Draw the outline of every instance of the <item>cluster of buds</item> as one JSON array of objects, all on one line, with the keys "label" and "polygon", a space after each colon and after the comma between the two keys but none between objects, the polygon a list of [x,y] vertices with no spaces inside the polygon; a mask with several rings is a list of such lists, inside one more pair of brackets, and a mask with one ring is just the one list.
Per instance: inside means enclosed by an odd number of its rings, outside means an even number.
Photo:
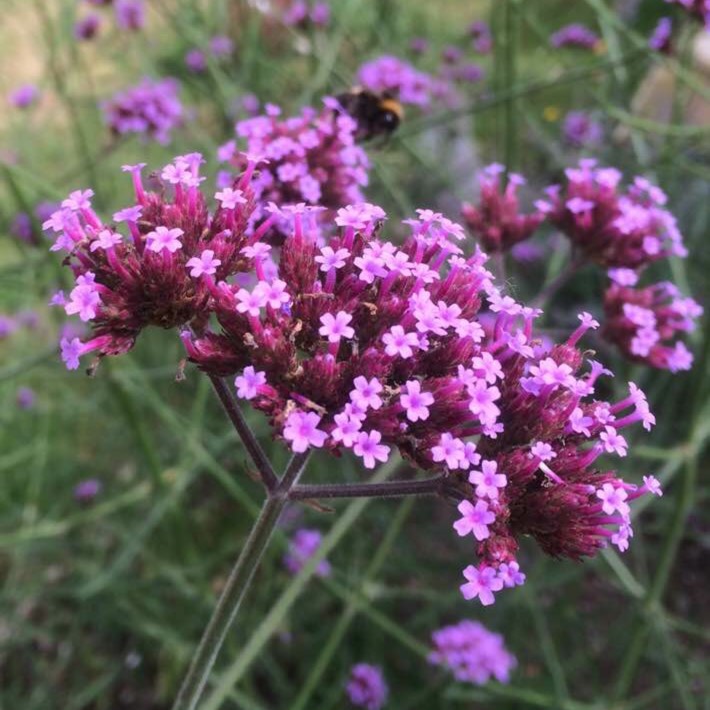
[{"label": "cluster of buds", "polygon": [[[319,530],[313,529],[301,528],[295,532],[289,542],[288,549],[284,557],[283,562],[288,572],[294,575],[298,573],[317,552],[322,542],[322,535]],[[316,567],[315,574],[320,577],[328,577],[331,573],[331,564],[324,559],[319,561]]]},{"label": "cluster of buds", "polygon": [[551,46],[555,48],[568,47],[575,47],[585,49],[596,49],[600,41],[599,36],[593,31],[584,25],[579,23],[574,23],[565,26],[551,35],[549,39]]},{"label": "cluster of buds", "polygon": [[506,189],[502,189],[500,176],[505,170],[503,166],[497,163],[488,166],[483,170],[479,179],[480,187],[480,201],[478,207],[466,202],[462,206],[461,211],[467,227],[480,241],[484,249],[490,253],[504,252],[510,249],[516,244],[529,238],[545,219],[544,213],[536,212],[529,214],[520,214],[519,209],[518,188],[526,181],[519,174],[509,174]]},{"label": "cluster of buds", "polygon": [[[252,183],[258,202],[255,217],[260,218],[270,202],[280,205],[303,203],[322,206],[331,211],[364,199],[360,189],[368,183],[369,160],[363,149],[354,143],[358,125],[351,117],[335,111],[338,105],[326,99],[326,107],[321,113],[312,108],[304,108],[299,116],[279,119],[280,109],[272,105],[266,106],[266,115],[242,120],[236,124],[237,137],[246,141],[246,153],[262,155],[259,172]],[[244,161],[243,155],[237,152],[237,141],[233,140],[219,148],[218,159],[242,170]],[[231,181],[230,172],[222,172],[220,182]]]},{"label": "cluster of buds", "polygon": [[686,10],[692,15],[705,23],[706,28],[710,29],[710,0],[666,0],[666,2],[683,7]]},{"label": "cluster of buds", "polygon": [[386,703],[389,691],[381,668],[367,663],[357,663],[351,669],[345,689],[351,704],[356,707],[365,708],[365,710],[380,710]]},{"label": "cluster of buds", "polygon": [[548,199],[538,201],[536,205],[572,242],[589,259],[605,267],[638,269],[652,262],[672,255],[683,257],[687,255],[675,218],[664,206],[667,200],[663,191],[643,177],[636,177],[631,185],[623,190],[620,186],[622,174],[614,168],[598,167],[594,159],[582,159],[578,166],[564,171],[567,180],[564,186],[554,185],[546,189]]},{"label": "cluster of buds", "polygon": [[167,144],[174,129],[182,125],[184,118],[183,108],[179,97],[179,82],[172,78],[166,78],[156,81],[146,77],[137,85],[120,92],[101,104],[105,122],[113,134],[120,136],[131,133],[136,133],[163,144]]},{"label": "cluster of buds", "polygon": [[695,330],[695,320],[702,315],[703,309],[694,299],[681,296],[676,286],[669,282],[661,282],[642,288],[635,288],[637,278],[636,273],[623,269],[609,271],[613,282],[604,295],[605,320],[603,334],[611,342],[615,343],[629,359],[673,372],[690,369],[694,358],[683,342],[676,340],[677,335]]},{"label": "cluster of buds", "polygon": [[433,649],[429,656],[429,663],[449,669],[457,681],[477,685],[483,685],[493,678],[501,683],[509,683],[510,674],[517,664],[515,657],[507,650],[502,636],[489,630],[478,621],[464,620],[456,624],[447,626],[433,632],[432,637]]},{"label": "cluster of buds", "polygon": [[595,147],[601,144],[604,136],[604,131],[600,122],[595,119],[592,115],[584,111],[570,111],[565,117],[563,123],[562,132],[564,141],[569,145],[575,148],[590,147]]},{"label": "cluster of buds", "polygon": [[384,213],[379,207],[362,203],[339,210],[335,221],[342,230],[319,248],[308,225],[315,210],[302,204],[286,209],[295,227],[283,243],[276,276],[266,276],[269,247],[255,242],[251,247],[258,281],[251,289],[221,282],[212,296],[220,331],[182,332],[189,359],[211,375],[236,377],[237,395],[267,415],[276,433],[297,453],[318,447],[338,456],[349,450],[368,469],[388,460],[393,448],[416,467],[443,473],[447,495],[460,500],[456,532],[474,537],[480,565],[467,567],[463,595],[491,604],[494,592],[525,581],[515,559],[520,536],[531,535],[549,555],[577,559],[594,554],[611,540],[623,549],[631,533],[627,500],[658,488],[652,476],[642,488],[626,483],[594,464],[604,453],[626,455],[627,444],[620,430],[640,421],[648,429],[654,421],[642,392],[632,384],[627,398],[615,404],[593,398],[596,380],[608,371],[592,360],[584,373],[584,356],[576,344],[586,331],[599,325],[587,313],[580,316],[581,324],[563,344],[547,348],[533,333],[533,322],[540,312],[520,305],[497,289],[480,250],[466,259],[457,243],[464,237],[463,228],[434,212],[419,209],[418,218],[406,221],[413,233],[400,249],[378,237]]},{"label": "cluster of buds", "polygon": [[[254,196],[250,184],[255,162],[250,160],[245,171],[232,186],[215,194],[219,207],[211,213],[200,189],[200,154],[179,156],[151,179],[158,186],[155,192],[145,190],[141,177],[142,164],[122,168],[132,175],[136,203],[114,213],[112,222],[105,224],[91,207],[92,190],[73,192],[42,226],[58,235],[51,250],[68,252],[65,262],[73,271],[76,283],[68,296],[59,291],[51,301],[92,326],[93,337],[85,343],[76,338],[62,340],[63,357],[68,369],[78,368],[80,356],[92,352],[101,356],[120,354],[131,349],[142,329],[150,325],[167,328],[190,325],[198,328],[209,318],[211,298],[216,283],[236,273],[250,269],[249,239],[257,240],[268,226],[267,222],[248,239],[246,229],[254,208]],[[119,226],[125,228],[127,234],[121,234]]]}]

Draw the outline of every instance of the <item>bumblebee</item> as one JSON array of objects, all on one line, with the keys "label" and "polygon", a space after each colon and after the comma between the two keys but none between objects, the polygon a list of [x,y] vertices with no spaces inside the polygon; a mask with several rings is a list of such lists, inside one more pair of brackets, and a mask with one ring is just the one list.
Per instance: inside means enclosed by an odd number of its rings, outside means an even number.
[{"label": "bumblebee", "polygon": [[404,115],[403,108],[399,101],[388,92],[376,93],[359,87],[355,87],[335,97],[344,111],[357,122],[356,140],[369,140],[378,136],[389,137],[399,125]]}]

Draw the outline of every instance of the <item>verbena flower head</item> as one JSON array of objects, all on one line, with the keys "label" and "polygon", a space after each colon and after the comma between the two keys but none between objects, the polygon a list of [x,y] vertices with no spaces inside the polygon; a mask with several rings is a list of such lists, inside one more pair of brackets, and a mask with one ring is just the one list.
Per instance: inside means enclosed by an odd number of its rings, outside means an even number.
[{"label": "verbena flower head", "polygon": [[686,10],[692,15],[704,23],[706,28],[710,30],[710,0],[665,0],[666,2],[683,7]]},{"label": "verbena flower head", "polygon": [[338,456],[349,451],[368,469],[388,460],[394,449],[416,466],[445,474],[448,494],[460,501],[456,532],[472,540],[480,564],[465,568],[464,596],[492,604],[495,591],[524,582],[516,561],[519,537],[532,536],[549,555],[580,559],[631,533],[627,504],[610,511],[597,495],[607,485],[630,500],[646,490],[624,482],[611,470],[596,464],[604,454],[625,456],[628,446],[621,430],[638,422],[649,428],[654,421],[642,392],[632,385],[629,396],[616,404],[595,397],[596,380],[608,372],[576,346],[586,331],[599,326],[589,314],[580,314],[580,326],[562,343],[545,347],[532,326],[540,312],[520,305],[497,289],[480,250],[466,259],[458,242],[464,238],[463,228],[431,210],[418,210],[418,219],[406,220],[413,233],[400,249],[379,237],[384,211],[373,205],[361,204],[339,209],[335,220],[340,230],[319,247],[312,234],[313,211],[304,205],[284,209],[293,218],[293,230],[283,243],[276,272],[270,277],[264,271],[265,251],[255,260],[258,282],[249,288],[222,282],[212,294],[219,329],[182,335],[190,360],[212,375],[236,376],[237,394],[267,415],[276,433],[295,453],[320,448]]},{"label": "verbena flower head", "polygon": [[500,176],[504,171],[503,165],[493,164],[483,170],[479,178],[480,186],[480,199],[477,207],[469,203],[464,203],[461,209],[466,225],[479,240],[485,250],[492,253],[507,251],[516,244],[529,238],[546,218],[540,211],[525,215],[519,212],[518,188],[524,183],[524,179],[516,174],[511,174],[504,190]]},{"label": "verbena flower head", "polygon": [[40,96],[40,92],[37,86],[32,84],[25,84],[11,91],[8,95],[8,103],[16,108],[23,109],[28,108],[32,105],[37,102]]},{"label": "verbena flower head", "polygon": [[583,111],[570,111],[565,117],[563,123],[563,137],[566,143],[576,148],[587,147],[594,147],[600,144],[604,136],[602,125],[587,112]]},{"label": "verbena flower head", "polygon": [[74,26],[74,35],[77,40],[87,41],[92,39],[98,35],[101,25],[101,17],[95,13],[91,13],[80,19]]},{"label": "verbena flower head", "polygon": [[469,26],[468,31],[471,38],[474,51],[481,54],[489,54],[493,48],[493,36],[489,25],[484,21],[479,20],[474,22]]},{"label": "verbena flower head", "polygon": [[184,122],[184,112],[179,96],[180,85],[176,79],[166,78],[157,81],[145,77],[138,85],[117,93],[114,97],[101,104],[105,122],[114,134],[121,135],[136,133],[147,139],[151,139],[163,144],[168,144],[172,131]]},{"label": "verbena flower head", "polygon": [[253,182],[255,193],[260,203],[255,216],[262,217],[269,202],[281,205],[302,203],[324,207],[333,210],[364,199],[360,189],[368,183],[369,160],[363,149],[355,144],[357,125],[351,117],[337,113],[329,103],[321,112],[305,107],[299,116],[282,119],[278,107],[267,106],[267,115],[241,120],[236,125],[237,141],[231,141],[222,147],[218,154],[219,159],[241,169],[245,160],[237,151],[237,143],[245,142],[245,153],[260,157],[258,174]]},{"label": "verbena flower head", "polygon": [[[302,528],[296,531],[289,542],[288,550],[283,560],[285,568],[293,575],[297,574],[306,564],[317,551],[321,544],[323,538],[319,530]],[[329,562],[324,559],[319,562],[316,567],[315,574],[321,577],[328,577],[331,573],[331,567]]]},{"label": "verbena flower head", "polygon": [[115,10],[116,24],[121,30],[136,31],[141,30],[145,24],[145,7],[144,0],[116,0],[115,5]]},{"label": "verbena flower head", "polygon": [[486,629],[481,623],[470,620],[463,620],[456,624],[446,626],[433,632],[432,637],[433,649],[429,656],[429,662],[434,665],[441,666],[451,671],[457,681],[477,685],[483,685],[493,678],[501,683],[509,683],[510,674],[517,664],[515,657],[507,651],[503,637]]},{"label": "verbena flower head", "polygon": [[696,329],[696,321],[703,313],[702,307],[691,298],[682,297],[675,285],[666,281],[641,288],[635,286],[635,277],[618,272],[611,275],[616,279],[604,294],[604,307],[606,318],[602,332],[603,336],[618,346],[628,359],[658,368],[676,372],[690,369],[693,361],[693,356],[682,341],[677,340],[678,336]]},{"label": "verbena flower head", "polygon": [[328,25],[330,18],[330,7],[328,3],[322,1],[290,0],[284,9],[282,17],[284,24],[295,27],[306,28],[310,25],[317,27],[324,27]]},{"label": "verbena flower head", "polygon": [[407,62],[392,55],[384,55],[363,64],[359,69],[357,75],[358,82],[367,89],[376,92],[388,92],[397,97],[402,103],[418,106],[423,108],[429,106],[435,96],[440,96],[443,90],[442,81],[429,74],[420,71]]},{"label": "verbena flower head", "polygon": [[[78,367],[80,356],[93,351],[101,356],[120,354],[131,349],[143,328],[151,325],[167,328],[204,322],[209,316],[210,292],[217,292],[217,283],[231,275],[251,268],[252,260],[242,251],[249,245],[245,231],[254,206],[254,194],[249,182],[256,164],[249,162],[245,173],[235,180],[234,186],[217,194],[217,208],[210,211],[207,202],[213,200],[201,192],[200,154],[178,156],[160,172],[156,192],[146,191],[141,178],[142,164],[123,168],[132,176],[136,203],[114,213],[111,221],[103,222],[91,207],[92,190],[73,192],[42,226],[57,235],[52,250],[68,252],[65,262],[72,270],[76,281],[69,294],[58,293],[52,301],[91,325],[94,335],[87,343],[75,338],[62,341],[63,359],[70,370]],[[258,239],[261,233],[257,230],[251,238]]]},{"label": "verbena flower head", "polygon": [[186,66],[192,73],[201,73],[207,70],[207,61],[204,51],[198,48],[194,48],[187,51],[184,61]]},{"label": "verbena flower head", "polygon": [[561,186],[553,186],[547,189],[547,199],[537,201],[536,206],[548,215],[551,222],[560,229],[587,258],[606,267],[637,269],[647,264],[671,255],[684,257],[687,253],[674,216],[665,208],[666,197],[662,190],[642,177],[636,177],[630,186],[621,187],[621,172],[613,168],[598,167],[595,160],[583,159],[578,166],[565,170],[566,182]]},{"label": "verbena flower head", "polygon": [[32,409],[36,402],[36,394],[34,390],[28,387],[24,386],[18,389],[16,395],[16,403],[19,408],[25,410]]},{"label": "verbena flower head", "polygon": [[585,25],[578,23],[574,23],[565,26],[550,36],[550,45],[556,48],[567,47],[577,47],[587,49],[594,49],[599,42],[599,36]]},{"label": "verbena flower head", "polygon": [[352,705],[370,710],[380,710],[385,704],[389,693],[381,668],[367,663],[358,663],[351,668],[346,687],[348,697]]},{"label": "verbena flower head", "polygon": [[94,500],[99,494],[102,488],[102,484],[100,480],[95,478],[90,478],[82,481],[74,487],[74,499],[81,503],[88,503]]},{"label": "verbena flower head", "polygon": [[229,57],[235,52],[235,46],[234,42],[230,37],[223,35],[214,35],[209,42],[209,48],[212,56],[218,59],[224,59]]}]

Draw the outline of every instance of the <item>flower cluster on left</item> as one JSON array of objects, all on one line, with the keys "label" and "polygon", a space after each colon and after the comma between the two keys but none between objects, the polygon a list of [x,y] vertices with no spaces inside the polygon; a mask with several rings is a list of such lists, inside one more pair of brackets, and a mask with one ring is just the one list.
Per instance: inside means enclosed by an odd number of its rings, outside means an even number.
[{"label": "flower cluster on left", "polygon": [[58,291],[50,301],[93,326],[92,337],[83,343],[78,337],[61,340],[62,357],[69,369],[77,369],[81,356],[94,352],[101,356],[122,354],[131,349],[141,331],[151,325],[168,329],[187,325],[200,329],[208,317],[210,294],[217,282],[250,268],[252,261],[243,251],[269,227],[268,218],[247,236],[246,228],[254,208],[254,198],[251,181],[256,165],[256,159],[248,158],[246,169],[233,183],[216,194],[217,208],[210,212],[200,184],[206,179],[200,176],[201,154],[182,155],[150,177],[151,190],[145,188],[142,176],[143,164],[122,167],[132,177],[136,203],[114,213],[111,221],[105,224],[91,207],[92,190],[72,192],[42,226],[57,235],[51,250],[69,252],[64,261],[72,270],[75,282],[69,293]]}]

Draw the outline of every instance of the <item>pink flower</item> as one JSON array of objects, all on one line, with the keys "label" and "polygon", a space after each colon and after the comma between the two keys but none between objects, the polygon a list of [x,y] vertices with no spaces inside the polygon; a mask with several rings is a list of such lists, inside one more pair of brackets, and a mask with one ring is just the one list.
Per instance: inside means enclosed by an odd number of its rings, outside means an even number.
[{"label": "pink flower", "polygon": [[469,500],[463,500],[458,504],[458,509],[462,516],[460,519],[454,522],[453,526],[459,536],[465,536],[471,532],[478,541],[484,540],[490,536],[488,526],[495,521],[495,514],[489,510],[488,503],[483,500],[477,500],[475,507]]},{"label": "pink flower", "polygon": [[362,457],[365,468],[371,469],[375,467],[377,461],[386,462],[389,456],[390,447],[379,443],[382,437],[379,431],[373,430],[371,432],[359,432],[352,451],[358,456]]},{"label": "pink flower", "polygon": [[447,432],[442,434],[437,445],[431,448],[432,457],[434,462],[444,462],[449,469],[459,469],[464,461],[464,445],[462,441],[451,434]]},{"label": "pink flower", "polygon": [[334,418],[336,426],[331,433],[332,438],[337,442],[341,442],[344,446],[349,448],[353,447],[358,438],[359,433],[362,427],[362,422],[360,419],[350,416],[346,413],[336,414]]},{"label": "pink flower", "polygon": [[407,419],[413,422],[426,420],[429,416],[429,405],[434,404],[434,396],[429,392],[421,392],[421,382],[415,380],[406,382],[403,386],[406,391],[400,394],[400,403],[405,408]]},{"label": "pink flower", "polygon": [[419,341],[417,334],[413,332],[405,332],[403,326],[395,325],[388,332],[383,335],[382,339],[386,346],[385,349],[386,354],[392,357],[398,356],[404,359],[411,358],[414,353],[414,349],[418,347]]},{"label": "pink flower", "polygon": [[193,257],[186,262],[186,267],[190,269],[190,276],[197,278],[203,275],[215,275],[218,265],[221,265],[221,260],[215,258],[214,251],[210,249],[205,249],[199,257]]},{"label": "pink flower", "polygon": [[462,594],[467,601],[478,597],[482,605],[487,606],[494,603],[494,592],[500,591],[503,587],[503,580],[498,577],[495,569],[491,567],[484,567],[480,569],[470,565],[463,570],[464,577],[469,581],[460,587]]},{"label": "pink flower", "polygon": [[369,380],[363,376],[359,376],[352,382],[355,388],[350,394],[351,401],[364,409],[370,408],[376,410],[382,406],[382,400],[378,394],[384,389],[376,377]]},{"label": "pink flower", "polygon": [[482,463],[480,471],[476,470],[470,472],[468,481],[472,484],[476,486],[476,495],[479,497],[486,497],[492,500],[498,499],[499,490],[506,486],[507,480],[505,475],[497,472],[497,462],[484,460]]},{"label": "pink flower", "polygon": [[340,248],[335,251],[330,247],[325,246],[320,250],[320,254],[315,257],[315,262],[321,264],[320,270],[327,273],[333,269],[339,269],[346,265],[346,259],[350,256],[350,252],[344,248]]},{"label": "pink flower", "polygon": [[257,371],[251,366],[247,366],[244,370],[242,375],[236,377],[235,382],[235,386],[237,389],[237,396],[244,399],[250,400],[257,396],[258,392],[258,388],[266,383],[266,374],[262,371]]},{"label": "pink flower", "polygon": [[258,284],[251,293],[242,287],[236,294],[236,298],[238,302],[236,308],[238,312],[247,314],[250,316],[257,318],[260,316],[261,308],[265,307],[267,303],[267,298],[263,288],[259,288]]},{"label": "pink flower", "polygon": [[348,339],[353,337],[355,332],[353,328],[348,325],[352,320],[352,315],[340,310],[334,315],[330,313],[326,313],[320,317],[320,322],[323,324],[319,330],[319,334],[328,338],[329,343],[338,343],[342,337]]},{"label": "pink flower", "polygon": [[182,248],[182,244],[179,238],[184,234],[183,230],[179,228],[170,228],[163,226],[158,226],[154,231],[150,232],[146,235],[146,245],[149,250],[159,253],[165,249],[171,253],[174,253]]},{"label": "pink flower", "polygon": [[660,482],[652,475],[643,476],[644,486],[645,490],[654,495],[660,497],[663,495]]},{"label": "pink flower", "polygon": [[602,502],[602,507],[605,514],[612,515],[617,510],[622,517],[627,517],[629,513],[629,505],[625,502],[628,497],[626,491],[622,487],[615,486],[611,483],[604,483],[601,488],[596,491],[596,495]]},{"label": "pink flower", "polygon": [[243,191],[239,189],[235,190],[231,188],[224,188],[223,190],[215,194],[215,198],[220,202],[223,209],[233,210],[239,205],[246,204],[247,200],[244,196]]},{"label": "pink flower", "polygon": [[327,434],[317,428],[321,418],[316,414],[312,412],[301,412],[297,411],[290,414],[287,419],[284,427],[283,434],[284,438],[290,442],[292,450],[297,453],[303,453],[310,447],[321,448],[324,444],[327,438]]}]

